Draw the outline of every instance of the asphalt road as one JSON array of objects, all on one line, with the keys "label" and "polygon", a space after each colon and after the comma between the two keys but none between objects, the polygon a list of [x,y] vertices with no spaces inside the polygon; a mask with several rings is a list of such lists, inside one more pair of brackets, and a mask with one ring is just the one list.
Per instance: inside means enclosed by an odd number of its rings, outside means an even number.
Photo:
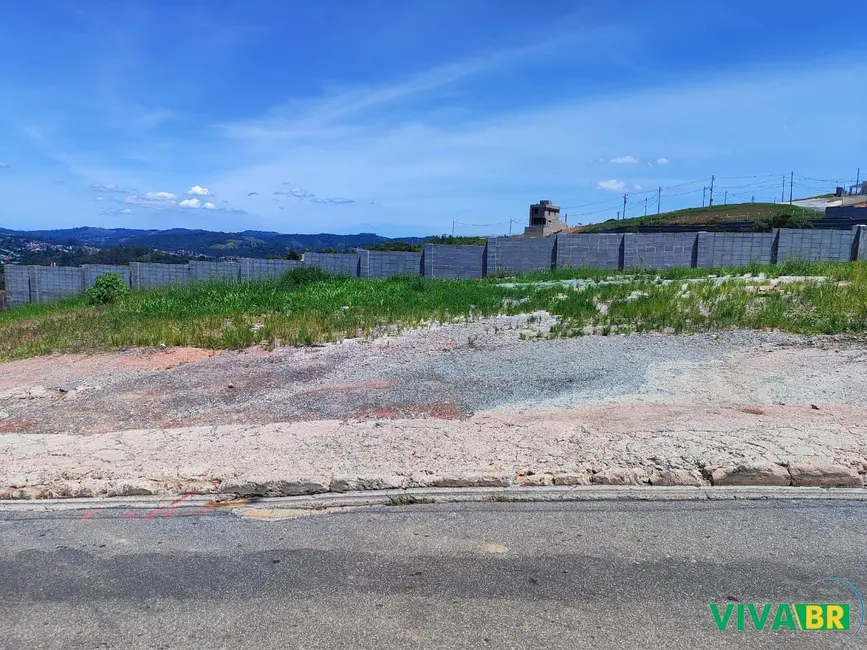
[{"label": "asphalt road", "polygon": [[867,593],[867,565],[864,561],[867,510],[862,502],[767,502],[557,503],[415,504],[269,521],[222,512],[204,516],[177,516],[140,512],[102,517],[69,512],[0,514],[0,647],[13,649],[180,648],[699,648],[867,648],[867,628],[860,633],[792,631],[718,631],[709,608],[709,602],[851,602],[854,626],[860,610],[851,592],[824,577],[845,577]]}]

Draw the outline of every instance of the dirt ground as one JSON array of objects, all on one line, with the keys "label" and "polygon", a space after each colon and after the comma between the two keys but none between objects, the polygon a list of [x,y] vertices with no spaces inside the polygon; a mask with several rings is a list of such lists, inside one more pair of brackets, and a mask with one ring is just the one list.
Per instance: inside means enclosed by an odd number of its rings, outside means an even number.
[{"label": "dirt ground", "polygon": [[[283,474],[311,476],[414,475],[447,476],[462,472],[598,472],[607,468],[640,468],[645,478],[654,471],[683,469],[698,477],[703,466],[754,460],[784,463],[800,459],[845,466],[862,475],[867,471],[867,346],[860,339],[740,332],[684,336],[662,335],[593,336],[556,340],[524,340],[535,331],[545,331],[545,317],[512,317],[412,331],[371,341],[352,340],[326,346],[215,352],[192,349],[135,350],[95,355],[59,355],[0,364],[0,451],[8,455],[7,482],[40,485],[63,477],[84,480],[98,476],[131,479],[173,476],[172,481],[227,482]],[[113,449],[93,468],[87,462]]]}]

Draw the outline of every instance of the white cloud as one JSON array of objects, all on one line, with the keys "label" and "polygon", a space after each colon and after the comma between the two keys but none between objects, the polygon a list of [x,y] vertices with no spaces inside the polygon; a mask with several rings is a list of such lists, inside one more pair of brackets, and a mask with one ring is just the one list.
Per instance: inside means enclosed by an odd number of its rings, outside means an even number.
[{"label": "white cloud", "polygon": [[356,200],[345,198],[313,198],[312,201],[313,203],[328,204],[345,204],[354,203]]},{"label": "white cloud", "polygon": [[100,196],[95,198],[96,201],[102,201],[104,197]]},{"label": "white cloud", "polygon": [[206,202],[201,206],[205,209],[211,210],[216,209],[216,207],[214,203],[210,202]]},{"label": "white cloud", "polygon": [[669,163],[668,159],[664,157],[660,157],[656,161],[658,165],[666,165]]},{"label": "white cloud", "polygon": [[172,201],[176,199],[176,195],[174,193],[161,191],[154,192],[146,192],[143,196],[145,199],[153,201]]},{"label": "white cloud", "polygon": [[133,213],[133,210],[132,210],[128,208],[126,209],[124,209],[119,213],[123,214],[128,215]]},{"label": "white cloud", "polygon": [[10,166],[4,162],[0,161],[0,168],[7,168]]},{"label": "white cloud", "polygon": [[186,199],[181,201],[178,205],[182,208],[200,208],[201,206],[199,199],[195,198]]},{"label": "white cloud", "polygon": [[187,190],[186,195],[191,196],[212,196],[211,192],[207,187],[196,185]]},{"label": "white cloud", "polygon": [[647,162],[647,166],[649,167],[653,167],[653,162]]},{"label": "white cloud", "polygon": [[596,183],[596,188],[600,190],[611,191],[615,191],[619,192],[625,190],[627,186],[625,182],[614,179],[606,180],[600,181]]},{"label": "white cloud", "polygon": [[275,195],[294,196],[292,197],[304,199],[303,198],[313,197],[314,195],[309,193],[302,188],[298,187],[294,187],[289,190],[279,190],[274,192]]},{"label": "white cloud", "polygon": [[93,191],[103,193],[128,193],[127,191],[114,184],[95,184],[91,186]]},{"label": "white cloud", "polygon": [[633,186],[634,191],[639,192],[642,190],[642,186],[637,184]]},{"label": "white cloud", "polygon": [[626,156],[622,156],[613,158],[608,161],[615,164],[636,164],[640,162],[640,160],[634,156],[630,155]]}]

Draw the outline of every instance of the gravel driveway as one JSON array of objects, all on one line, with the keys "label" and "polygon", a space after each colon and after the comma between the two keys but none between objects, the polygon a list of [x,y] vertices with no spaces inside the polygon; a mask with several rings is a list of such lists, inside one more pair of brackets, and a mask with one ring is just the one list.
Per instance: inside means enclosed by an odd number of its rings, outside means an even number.
[{"label": "gravel driveway", "polygon": [[714,470],[729,470],[745,462],[772,464],[771,471],[791,483],[792,476],[778,469],[803,462],[836,468],[844,484],[858,484],[867,469],[864,422],[867,414],[867,351],[862,340],[747,332],[679,336],[667,335],[590,336],[560,340],[532,339],[550,325],[545,313],[411,331],[370,341],[353,340],[328,346],[214,353],[200,350],[138,350],[89,356],[63,355],[0,364],[0,454],[11,460],[0,472],[0,486],[41,496],[82,492],[102,494],[141,479],[141,491],[224,490],[291,477],[327,487],[381,481],[394,485],[427,484],[462,476],[497,476],[506,481],[599,481],[605,472],[622,472],[614,482],[649,482],[653,473],[683,471],[681,482],[708,483]]}]

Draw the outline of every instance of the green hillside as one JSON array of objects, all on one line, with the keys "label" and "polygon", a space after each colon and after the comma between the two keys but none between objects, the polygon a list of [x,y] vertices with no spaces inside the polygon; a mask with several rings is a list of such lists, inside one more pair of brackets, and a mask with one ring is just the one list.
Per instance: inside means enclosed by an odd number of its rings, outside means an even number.
[{"label": "green hillside", "polygon": [[619,220],[611,218],[603,222],[572,228],[569,232],[591,232],[618,227],[666,224],[712,224],[727,221],[757,220],[770,221],[780,215],[785,215],[813,220],[822,218],[823,214],[810,209],[792,205],[776,203],[743,203],[739,204],[718,205],[711,207],[691,208],[667,212],[657,215],[650,215]]}]

